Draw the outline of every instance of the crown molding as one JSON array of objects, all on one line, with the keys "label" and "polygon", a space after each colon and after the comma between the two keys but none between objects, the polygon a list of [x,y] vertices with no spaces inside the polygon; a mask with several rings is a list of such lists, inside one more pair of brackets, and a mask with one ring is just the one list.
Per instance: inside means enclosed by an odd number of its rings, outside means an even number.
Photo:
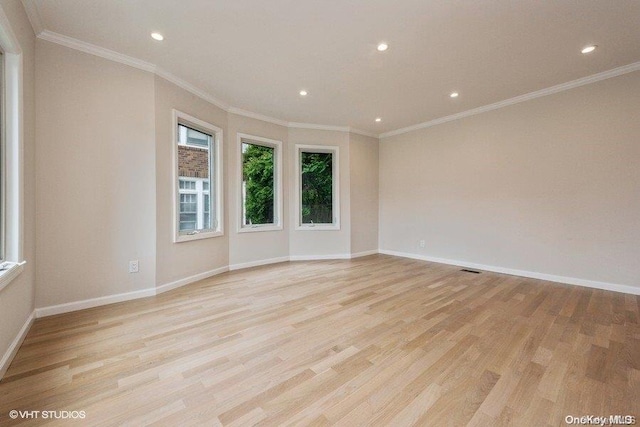
[{"label": "crown molding", "polygon": [[381,139],[390,137],[421,129],[427,128],[448,122],[464,118],[516,104],[537,98],[557,93],[582,86],[629,73],[640,70],[640,61],[630,64],[585,77],[515,97],[498,102],[429,121],[383,133],[378,136]]},{"label": "crown molding", "polygon": [[157,68],[154,64],[144,61],[104,48],[82,41],[47,30],[43,30],[37,37],[40,39],[61,45],[73,49],[100,57],[145,71],[153,73],[157,73]]},{"label": "crown molding", "polygon": [[296,129],[309,129],[314,130],[335,131],[351,133],[369,137],[378,138],[377,134],[370,133],[365,131],[347,126],[336,126],[317,124],[306,123],[296,122],[289,122],[288,127]]},{"label": "crown molding", "polygon": [[44,29],[42,19],[37,6],[34,0],[22,0],[22,3],[30,23],[36,36],[38,36]]},{"label": "crown molding", "polygon": [[289,127],[296,129],[304,129],[319,130],[332,131],[349,132],[350,128],[347,126],[337,126],[317,124],[296,122],[289,122]]},{"label": "crown molding", "polygon": [[255,119],[266,122],[278,125],[285,127],[290,127],[290,123],[286,121],[279,119],[245,110],[235,107],[230,107],[227,111],[233,114]]},{"label": "crown molding", "polygon": [[379,135],[355,128],[348,128],[350,129],[349,132],[363,136],[370,137],[378,139],[379,137]]},{"label": "crown molding", "polygon": [[154,64],[70,37],[47,30],[40,30],[42,23],[36,3],[32,0],[22,0],[30,22],[38,38],[70,48],[97,56],[155,74],[210,103],[230,113],[294,129],[305,129],[346,132],[379,139],[383,139],[417,130],[423,129],[505,107],[541,97],[564,91],[640,70],[640,62],[637,62],[557,85],[487,105],[402,128],[378,134],[368,132],[347,126],[338,126],[296,122],[291,122],[235,107],[218,99],[209,93],[159,67]]},{"label": "crown molding", "polygon": [[336,126],[316,124],[295,122],[289,122],[288,128],[293,129],[308,129],[312,130],[333,131],[349,133],[357,134],[363,136],[370,137],[378,139],[378,135],[364,131],[359,129],[346,126]]},{"label": "crown molding", "polygon": [[208,102],[230,113],[290,128],[298,128],[333,131],[350,132],[377,138],[377,135],[345,126],[335,126],[304,123],[290,122],[265,115],[234,107],[220,100],[209,93],[159,67],[154,64],[95,45],[47,30],[38,33],[38,38],[76,50],[152,73],[174,84]]},{"label": "crown molding", "polygon": [[207,92],[200,89],[188,82],[159,67],[155,67],[153,72],[158,76],[166,80],[212,104],[228,112],[230,108],[230,105],[216,98]]}]

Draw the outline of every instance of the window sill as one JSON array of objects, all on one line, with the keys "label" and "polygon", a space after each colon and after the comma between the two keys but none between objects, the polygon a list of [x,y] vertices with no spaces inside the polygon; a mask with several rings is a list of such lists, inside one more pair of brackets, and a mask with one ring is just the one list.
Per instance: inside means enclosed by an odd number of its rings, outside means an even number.
[{"label": "window sill", "polygon": [[297,225],[294,230],[301,231],[340,231],[340,224],[318,224],[310,225],[306,224],[304,225]]},{"label": "window sill", "polygon": [[17,278],[24,269],[24,264],[26,264],[26,260],[20,263],[16,263],[8,262],[5,264],[9,264],[9,267],[5,270],[0,271],[0,291],[10,284],[15,278]]},{"label": "window sill", "polygon": [[283,229],[282,225],[252,225],[254,226],[249,226],[241,227],[238,231],[238,233],[247,233],[258,232],[275,231],[279,231],[283,230]]},{"label": "window sill", "polygon": [[212,231],[210,232],[202,232],[194,234],[184,234],[178,235],[174,237],[174,243],[179,243],[184,242],[204,239],[218,237],[225,235],[222,231]]}]

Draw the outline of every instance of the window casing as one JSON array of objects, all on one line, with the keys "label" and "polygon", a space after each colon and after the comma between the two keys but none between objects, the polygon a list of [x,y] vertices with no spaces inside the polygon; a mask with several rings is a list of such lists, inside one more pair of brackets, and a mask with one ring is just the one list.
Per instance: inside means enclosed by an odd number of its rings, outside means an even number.
[{"label": "window casing", "polygon": [[222,176],[222,129],[181,112],[173,110],[173,128],[174,186],[175,184],[173,209],[174,217],[174,242],[180,242],[219,236],[223,235]]},{"label": "window casing", "polygon": [[239,179],[239,205],[238,232],[271,231],[282,229],[282,142],[276,140],[244,134],[238,134],[238,147],[239,157],[238,161]]},{"label": "window casing", "polygon": [[340,230],[340,224],[339,154],[339,147],[335,146],[307,145],[296,145],[295,155],[296,187],[295,230]]},{"label": "window casing", "polygon": [[7,286],[24,270],[25,261],[23,252],[24,230],[24,208],[23,153],[24,141],[23,62],[22,51],[4,11],[0,7],[0,61],[1,65],[0,82],[0,173],[1,177],[0,194],[1,205],[0,224],[1,259],[0,268],[0,291]]}]

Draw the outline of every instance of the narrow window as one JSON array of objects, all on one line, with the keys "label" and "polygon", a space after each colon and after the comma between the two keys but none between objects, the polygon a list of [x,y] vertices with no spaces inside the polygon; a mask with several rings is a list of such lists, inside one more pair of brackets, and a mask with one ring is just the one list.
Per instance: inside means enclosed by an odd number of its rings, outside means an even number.
[{"label": "narrow window", "polygon": [[222,234],[222,229],[219,219],[221,215],[221,166],[220,162],[221,140],[222,132],[219,128],[174,110],[176,143],[175,145],[177,192],[175,211],[176,234],[175,238],[176,242],[199,238],[212,237]]},{"label": "narrow window", "polygon": [[297,228],[302,229],[339,229],[339,191],[338,168],[338,147],[310,146],[297,146],[298,162],[297,166],[298,174],[298,211]]},{"label": "narrow window", "polygon": [[241,134],[239,139],[241,174],[241,208],[240,231],[263,231],[281,229],[280,215],[281,209],[281,142],[273,140]]}]

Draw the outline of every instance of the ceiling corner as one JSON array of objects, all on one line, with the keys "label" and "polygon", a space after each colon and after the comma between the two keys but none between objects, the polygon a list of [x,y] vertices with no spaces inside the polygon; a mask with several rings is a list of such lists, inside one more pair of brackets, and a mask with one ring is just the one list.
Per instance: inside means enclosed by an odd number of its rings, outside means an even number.
[{"label": "ceiling corner", "polygon": [[22,3],[30,23],[36,36],[41,34],[45,28],[35,0],[22,0]]}]

